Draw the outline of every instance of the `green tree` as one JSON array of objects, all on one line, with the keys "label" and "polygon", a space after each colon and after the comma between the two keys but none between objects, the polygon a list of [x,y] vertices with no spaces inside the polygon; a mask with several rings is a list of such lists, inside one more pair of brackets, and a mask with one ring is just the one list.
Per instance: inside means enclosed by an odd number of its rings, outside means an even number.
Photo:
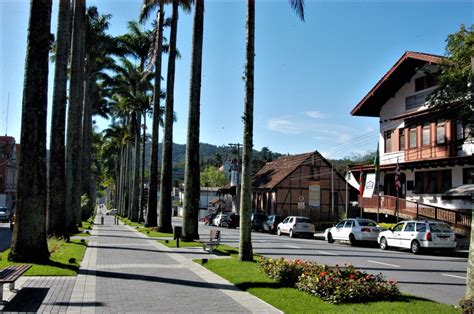
[{"label": "green tree", "polygon": [[437,73],[438,88],[431,94],[429,100],[435,110],[446,110],[448,106],[460,106],[459,114],[462,119],[472,119],[473,105],[469,96],[469,84],[472,80],[471,64],[471,57],[474,56],[474,24],[467,28],[463,25],[460,26],[460,30],[453,34],[448,35],[446,42],[445,54],[447,58],[438,65]]},{"label": "green tree", "polygon": [[[245,87],[245,101],[243,121],[244,125],[242,168],[242,177],[240,209],[240,226],[239,261],[253,261],[253,256],[251,238],[251,232],[252,192],[251,180],[252,172],[253,129],[254,88],[254,69],[255,47],[255,0],[247,0],[246,43]],[[290,0],[290,4],[302,20],[304,20],[304,0]]]},{"label": "green tree", "polygon": [[223,171],[220,171],[218,167],[210,166],[206,166],[202,171],[200,175],[200,186],[203,187],[221,187],[227,184],[228,183],[228,179],[226,175]]},{"label": "green tree", "polygon": [[50,136],[50,155],[48,185],[48,199],[47,220],[48,224],[47,229],[49,235],[64,235],[66,195],[65,156],[65,141],[67,90],[67,82],[68,80],[67,71],[70,47],[71,29],[71,0],[60,0],[59,5],[55,62],[55,70],[52,107],[52,114]]},{"label": "green tree", "polygon": [[85,41],[85,30],[86,32],[85,18],[86,4],[85,0],[74,0],[74,9],[72,39],[71,66],[68,115],[67,126],[66,151],[66,230],[69,232],[77,232],[77,226],[81,221],[81,197],[82,141],[82,117],[84,94],[84,78]]},{"label": "green tree", "polygon": [[47,112],[48,74],[48,61],[50,46],[50,31],[52,0],[31,0],[30,5],[30,13],[27,40],[22,109],[22,124],[20,142],[22,146],[19,162],[18,173],[16,219],[16,223],[13,233],[12,248],[8,259],[18,262],[45,262],[49,257],[46,233],[47,182],[46,175],[46,134]]},{"label": "green tree", "polygon": [[194,6],[192,52],[189,107],[187,139],[185,164],[184,201],[183,234],[184,239],[188,241],[195,239],[199,239],[198,226],[198,213],[200,194],[199,151],[200,108],[201,83],[202,61],[203,35],[204,5],[204,0],[195,0]]}]

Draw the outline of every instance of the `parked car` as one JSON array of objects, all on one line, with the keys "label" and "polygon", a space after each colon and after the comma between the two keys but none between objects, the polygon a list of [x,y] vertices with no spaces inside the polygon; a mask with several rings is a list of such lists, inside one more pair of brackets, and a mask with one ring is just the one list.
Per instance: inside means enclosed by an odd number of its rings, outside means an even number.
[{"label": "parked car", "polygon": [[222,224],[223,227],[231,228],[235,228],[239,227],[240,223],[240,215],[234,214],[236,213],[231,213],[227,218]]},{"label": "parked car", "polygon": [[213,221],[217,214],[213,213],[209,214],[204,217],[204,224],[207,225],[212,225]]},{"label": "parked car", "polygon": [[288,234],[292,238],[300,235],[304,235],[313,238],[314,236],[315,228],[313,223],[311,219],[306,217],[296,216],[290,216],[286,218],[278,225],[277,229],[277,233],[280,237],[283,233]]},{"label": "parked car", "polygon": [[277,231],[278,224],[283,221],[285,217],[284,216],[276,215],[269,215],[267,219],[263,224],[263,230],[270,233],[276,233]]},{"label": "parked car", "polygon": [[263,231],[263,225],[264,223],[267,219],[267,215],[262,213],[253,213],[251,217],[252,227],[253,230],[259,231]]},{"label": "parked car", "polygon": [[376,242],[378,238],[379,233],[383,230],[375,221],[367,219],[359,218],[352,218],[343,220],[332,227],[325,230],[325,238],[329,243],[333,243],[336,240],[349,241],[351,245],[355,245],[357,241],[371,241]]},{"label": "parked car", "polygon": [[106,215],[116,215],[117,213],[117,209],[111,209],[106,211]]},{"label": "parked car", "polygon": [[10,218],[10,214],[8,208],[6,207],[0,207],[0,221],[3,222],[8,222]]},{"label": "parked car", "polygon": [[228,218],[228,215],[226,214],[222,214],[222,213],[220,214],[216,214],[218,215],[214,218],[213,223],[214,225],[219,227],[222,226],[223,222],[227,227],[226,222]]},{"label": "parked car", "polygon": [[414,221],[404,221],[399,223],[392,228],[388,230],[381,232],[378,237],[378,242],[381,249],[385,250],[390,247],[396,247],[409,249],[412,253],[417,254],[424,249],[454,249],[457,245],[456,237],[452,228],[447,223],[436,221]]}]

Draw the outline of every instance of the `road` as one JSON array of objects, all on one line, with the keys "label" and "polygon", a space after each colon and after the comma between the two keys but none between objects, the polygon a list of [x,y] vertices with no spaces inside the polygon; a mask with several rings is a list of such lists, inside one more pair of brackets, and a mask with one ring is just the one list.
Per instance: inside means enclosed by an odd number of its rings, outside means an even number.
[{"label": "road", "polygon": [[[402,292],[448,304],[458,304],[459,299],[463,297],[465,293],[467,257],[449,256],[454,254],[441,254],[437,252],[429,252],[419,255],[414,255],[406,251],[392,249],[384,252],[376,246],[361,245],[353,247],[344,243],[338,243],[330,244],[322,240],[310,239],[292,239],[287,236],[281,236],[252,232],[252,240],[254,252],[266,256],[276,258],[283,257],[291,259],[306,259],[329,265],[353,264],[356,268],[375,274],[381,273],[388,279],[397,281]],[[219,228],[222,232],[222,243],[238,247],[239,229],[231,229]],[[208,234],[210,227],[200,224],[199,231],[202,236]]]}]

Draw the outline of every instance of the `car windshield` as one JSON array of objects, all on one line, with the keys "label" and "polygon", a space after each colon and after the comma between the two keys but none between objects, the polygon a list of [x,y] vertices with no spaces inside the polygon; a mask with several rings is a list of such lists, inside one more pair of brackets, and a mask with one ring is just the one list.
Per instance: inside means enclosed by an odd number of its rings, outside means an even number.
[{"label": "car windshield", "polygon": [[375,227],[377,226],[376,222],[368,220],[359,220],[358,223],[359,221],[359,226],[366,226]]},{"label": "car windshield", "polygon": [[299,223],[311,223],[312,225],[312,220],[308,218],[296,218],[296,222]]},{"label": "car windshield", "polygon": [[452,230],[449,225],[441,223],[431,223],[429,224],[431,232],[444,232],[444,233],[448,232],[452,232]]}]

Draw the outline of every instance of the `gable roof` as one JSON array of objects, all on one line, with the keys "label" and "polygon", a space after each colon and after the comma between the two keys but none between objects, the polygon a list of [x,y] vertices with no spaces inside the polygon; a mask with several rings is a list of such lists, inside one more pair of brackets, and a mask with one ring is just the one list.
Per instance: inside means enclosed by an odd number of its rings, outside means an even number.
[{"label": "gable roof", "polygon": [[281,182],[287,177],[301,165],[310,157],[317,153],[319,156],[319,153],[315,152],[307,153],[289,156],[279,158],[271,162],[267,162],[263,168],[261,169],[253,176],[252,183],[253,188],[266,189],[272,189]]},{"label": "gable roof", "polygon": [[416,73],[417,69],[427,64],[439,64],[445,57],[437,55],[408,51],[407,50],[395,64],[378,82],[356,106],[351,112],[351,115],[356,116],[360,116],[379,117],[381,107]]}]

